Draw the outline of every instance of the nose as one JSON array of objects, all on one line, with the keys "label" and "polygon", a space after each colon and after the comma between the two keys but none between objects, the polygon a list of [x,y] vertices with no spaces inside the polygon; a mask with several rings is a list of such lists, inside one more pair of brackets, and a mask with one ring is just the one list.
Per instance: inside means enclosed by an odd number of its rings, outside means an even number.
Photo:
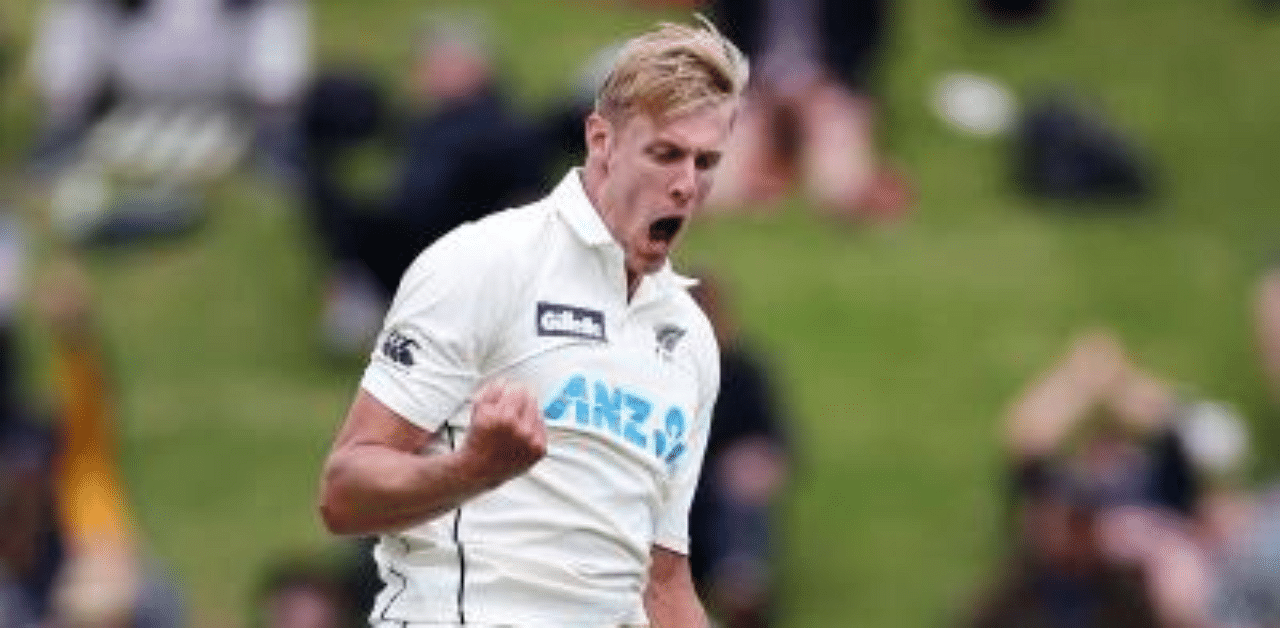
[{"label": "nose", "polygon": [[672,200],[680,206],[687,204],[694,196],[697,186],[697,170],[692,160],[684,160],[677,166],[669,190]]}]

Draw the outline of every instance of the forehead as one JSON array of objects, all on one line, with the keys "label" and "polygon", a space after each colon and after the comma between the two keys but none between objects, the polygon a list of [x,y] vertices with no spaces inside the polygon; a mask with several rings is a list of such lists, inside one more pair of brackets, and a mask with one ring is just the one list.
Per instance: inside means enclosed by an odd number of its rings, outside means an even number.
[{"label": "forehead", "polygon": [[736,110],[734,102],[705,106],[681,115],[658,117],[643,113],[634,114],[625,122],[621,134],[627,139],[645,145],[660,142],[669,143],[695,150],[719,150],[729,135]]}]

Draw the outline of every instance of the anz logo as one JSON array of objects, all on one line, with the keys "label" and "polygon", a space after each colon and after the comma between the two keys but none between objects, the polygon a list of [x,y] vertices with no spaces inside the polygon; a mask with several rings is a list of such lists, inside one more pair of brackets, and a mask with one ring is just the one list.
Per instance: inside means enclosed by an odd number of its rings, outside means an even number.
[{"label": "anz logo", "polygon": [[585,375],[575,374],[568,378],[557,395],[543,410],[544,415],[551,423],[571,418],[577,425],[628,443],[647,452],[669,467],[673,467],[685,453],[688,424],[685,413],[675,405],[656,414],[652,400],[639,392],[610,386],[599,379],[589,383]]}]

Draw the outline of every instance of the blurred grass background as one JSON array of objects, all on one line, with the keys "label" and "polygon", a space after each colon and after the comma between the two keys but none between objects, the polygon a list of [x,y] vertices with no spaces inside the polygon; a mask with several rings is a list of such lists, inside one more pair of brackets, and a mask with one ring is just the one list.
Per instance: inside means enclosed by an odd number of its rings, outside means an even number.
[{"label": "blurred grass background", "polygon": [[[734,287],[743,323],[756,342],[773,354],[796,420],[802,465],[785,513],[785,626],[937,626],[959,609],[990,566],[1000,541],[1001,473],[996,424],[1009,397],[1060,353],[1072,332],[1095,324],[1115,327],[1141,363],[1199,393],[1236,403],[1253,421],[1262,477],[1276,468],[1273,452],[1280,438],[1259,372],[1249,310],[1253,281],[1277,250],[1275,150],[1280,146],[1280,17],[1262,18],[1244,0],[1069,0],[1043,29],[1022,33],[996,32],[973,19],[962,0],[902,0],[894,9],[882,88],[887,141],[918,189],[918,208],[904,224],[862,231],[823,221],[792,198],[778,214],[710,220],[696,225],[683,245],[682,262],[718,269]],[[320,463],[358,379],[359,365],[329,362],[316,347],[319,276],[300,217],[286,196],[247,176],[210,190],[216,211],[206,229],[182,243],[90,258],[121,392],[121,447],[138,517],[153,550],[184,584],[199,628],[243,625],[249,592],[264,564],[281,552],[326,542],[312,506]],[[1003,143],[958,136],[933,117],[928,104],[935,80],[952,69],[993,75],[1024,97],[1057,85],[1078,89],[1158,157],[1164,194],[1148,213],[1074,216],[1033,205],[1011,191]],[[490,12],[515,93],[531,107],[541,106],[569,84],[584,58],[600,46],[676,14],[587,1],[476,0],[467,4]],[[394,83],[404,76],[422,13],[440,3],[417,0],[313,0],[319,63],[358,57]],[[12,164],[35,119],[29,86],[16,85],[0,100],[0,153]],[[0,17],[23,51],[38,0],[6,0]]]}]

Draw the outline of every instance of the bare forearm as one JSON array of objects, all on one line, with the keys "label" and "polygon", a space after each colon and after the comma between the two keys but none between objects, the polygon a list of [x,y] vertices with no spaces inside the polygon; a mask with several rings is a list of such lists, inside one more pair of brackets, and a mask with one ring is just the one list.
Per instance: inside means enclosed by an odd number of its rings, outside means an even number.
[{"label": "bare forearm", "polygon": [[376,445],[351,445],[333,453],[329,460],[322,482],[321,497],[321,513],[329,530],[336,534],[372,534],[399,530],[443,514],[457,507],[466,500],[490,488],[469,471],[462,457],[456,453],[423,456]]},{"label": "bare forearm", "polygon": [[649,574],[649,580],[644,593],[644,606],[652,628],[706,628],[709,624],[705,611],[695,591],[686,556],[654,546],[651,552],[652,559]]},{"label": "bare forearm", "polygon": [[1091,408],[1102,401],[1105,393],[1117,377],[1111,373],[1118,369],[1110,364],[1109,357],[1087,354],[1069,359],[1032,385],[1011,409],[1007,422],[1007,436],[1009,444],[1015,453],[1026,456],[1036,456],[1048,454],[1057,448],[1080,420],[1087,416]]},{"label": "bare forearm", "polygon": [[650,587],[645,596],[645,607],[652,628],[705,628],[709,625],[705,611],[691,586],[687,588],[655,586]]}]

